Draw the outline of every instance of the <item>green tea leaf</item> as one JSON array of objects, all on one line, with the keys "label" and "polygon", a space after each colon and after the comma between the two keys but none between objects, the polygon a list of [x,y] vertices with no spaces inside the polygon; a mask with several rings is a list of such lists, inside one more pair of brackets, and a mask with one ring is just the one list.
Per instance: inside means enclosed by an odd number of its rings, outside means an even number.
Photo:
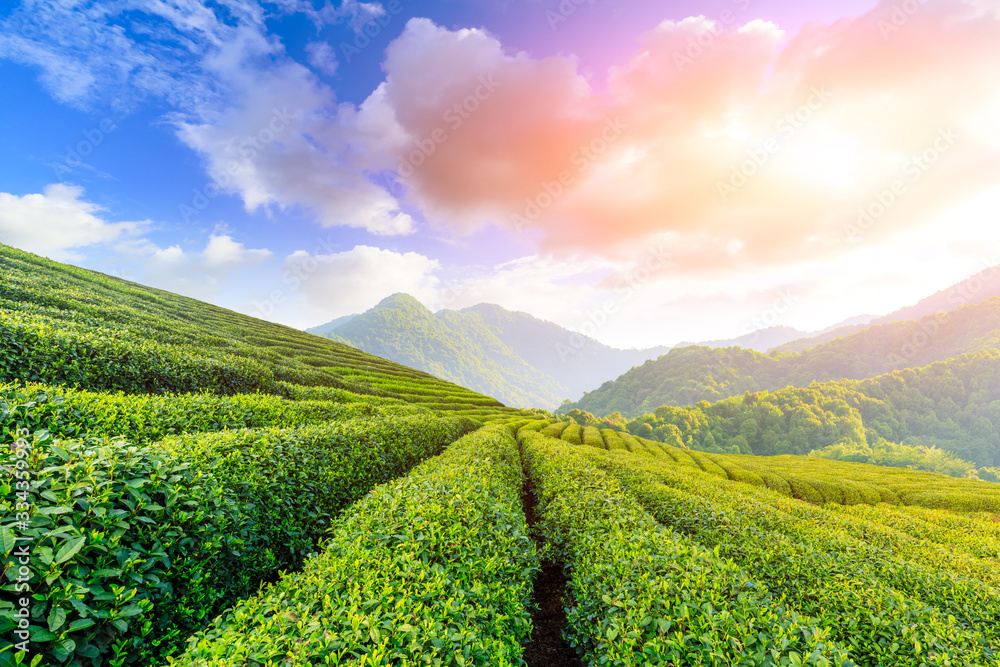
[{"label": "green tea leaf", "polygon": [[60,564],[65,562],[77,554],[86,542],[86,538],[82,536],[71,540],[64,544],[57,553],[55,559],[55,563]]}]

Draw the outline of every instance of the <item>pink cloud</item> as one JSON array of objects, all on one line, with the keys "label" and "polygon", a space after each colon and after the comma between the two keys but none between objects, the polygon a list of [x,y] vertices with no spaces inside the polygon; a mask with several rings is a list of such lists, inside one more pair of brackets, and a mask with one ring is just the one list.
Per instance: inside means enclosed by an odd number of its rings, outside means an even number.
[{"label": "pink cloud", "polygon": [[[508,54],[494,37],[480,30],[449,31],[426,20],[413,20],[386,52],[386,82],[366,112],[379,114],[398,139],[390,152],[410,198],[433,223],[463,231],[490,222],[513,227],[528,218],[527,234],[548,251],[632,252],[646,240],[670,235],[676,247],[676,268],[698,272],[794,261],[850,251],[858,240],[846,232],[862,208],[899,179],[905,191],[863,235],[865,242],[884,241],[906,229],[935,222],[934,216],[993,185],[1000,162],[1000,70],[1000,22],[984,3],[929,1],[903,20],[893,16],[894,2],[884,2],[867,14],[828,25],[811,24],[789,39],[777,26],[757,19],[741,26],[698,17],[663,23],[645,35],[630,60],[609,72],[607,94],[596,94],[571,59]],[[930,167],[911,180],[912,159],[942,148],[941,132],[953,138]]]},{"label": "pink cloud", "polygon": [[389,46],[383,67],[387,73],[384,102],[393,108],[394,116],[409,138],[399,154],[396,166],[414,201],[424,209],[430,219],[467,228],[504,215],[538,190],[540,183],[567,168],[573,151],[598,129],[602,116],[587,81],[576,72],[575,62],[566,58],[532,59],[525,54],[507,55],[496,39],[481,30],[448,31],[425,19],[411,20],[402,36]]}]

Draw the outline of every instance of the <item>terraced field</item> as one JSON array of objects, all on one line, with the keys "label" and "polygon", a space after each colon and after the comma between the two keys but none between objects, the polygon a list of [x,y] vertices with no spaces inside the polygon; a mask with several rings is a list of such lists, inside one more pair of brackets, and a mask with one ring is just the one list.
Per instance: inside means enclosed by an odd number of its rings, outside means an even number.
[{"label": "terraced field", "polygon": [[155,393],[208,391],[215,394],[268,393],[292,397],[296,390],[288,385],[342,389],[355,393],[424,404],[444,410],[485,412],[484,408],[501,408],[500,402],[429,375],[304,332],[237,314],[205,303],[50,261],[0,244],[0,381],[35,381],[100,391],[135,393]]},{"label": "terraced field", "polygon": [[[757,459],[754,467],[741,460],[753,457],[711,457],[638,440],[631,450],[576,445],[576,437],[558,439],[544,435],[562,426],[550,426],[538,432],[522,429],[520,436],[529,475],[539,497],[546,539],[570,571],[567,633],[589,664],[750,665],[772,664],[863,665],[996,665],[1000,611],[1000,526],[992,509],[998,498],[996,486],[911,471],[847,464],[829,472],[821,459],[799,468],[790,460]],[[829,499],[807,491],[795,497],[800,484],[829,493]],[[757,479],[739,472],[753,469]],[[944,508],[953,502],[959,511]]]},{"label": "terraced field", "polygon": [[1000,664],[1000,486],[933,474],[803,457],[763,457],[709,454],[503,406],[493,399],[334,342],[108,277],[59,265],[0,245],[0,544],[5,556],[0,614],[0,666],[207,665],[229,666],[388,665],[880,666]]}]

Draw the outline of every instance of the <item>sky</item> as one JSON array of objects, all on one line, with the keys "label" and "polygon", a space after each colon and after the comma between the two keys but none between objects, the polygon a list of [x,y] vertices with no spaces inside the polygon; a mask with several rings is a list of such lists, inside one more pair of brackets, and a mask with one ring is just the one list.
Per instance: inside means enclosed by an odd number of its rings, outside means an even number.
[{"label": "sky", "polygon": [[1000,261],[1000,0],[846,0],[838,3],[783,0],[470,0],[362,2],[355,0],[108,0],[27,0],[0,5],[0,243],[200,299],[300,329],[366,310],[394,292],[409,292],[434,311],[488,302],[532,314],[617,347],[641,347],[734,337],[777,324],[812,332],[854,316],[891,313]]}]

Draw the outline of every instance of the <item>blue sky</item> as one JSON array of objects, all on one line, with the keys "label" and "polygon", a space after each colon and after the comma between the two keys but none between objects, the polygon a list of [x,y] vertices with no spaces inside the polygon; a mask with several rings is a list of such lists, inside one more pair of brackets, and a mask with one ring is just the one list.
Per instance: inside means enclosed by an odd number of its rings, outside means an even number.
[{"label": "blue sky", "polygon": [[409,291],[433,309],[496,301],[625,348],[741,335],[764,323],[815,329],[858,314],[887,312],[992,265],[998,194],[998,3],[981,0],[816,3],[751,0],[687,1],[361,2],[137,0],[73,4],[43,1],[0,9],[0,151],[0,242],[303,328],[370,307],[394,291]]}]

